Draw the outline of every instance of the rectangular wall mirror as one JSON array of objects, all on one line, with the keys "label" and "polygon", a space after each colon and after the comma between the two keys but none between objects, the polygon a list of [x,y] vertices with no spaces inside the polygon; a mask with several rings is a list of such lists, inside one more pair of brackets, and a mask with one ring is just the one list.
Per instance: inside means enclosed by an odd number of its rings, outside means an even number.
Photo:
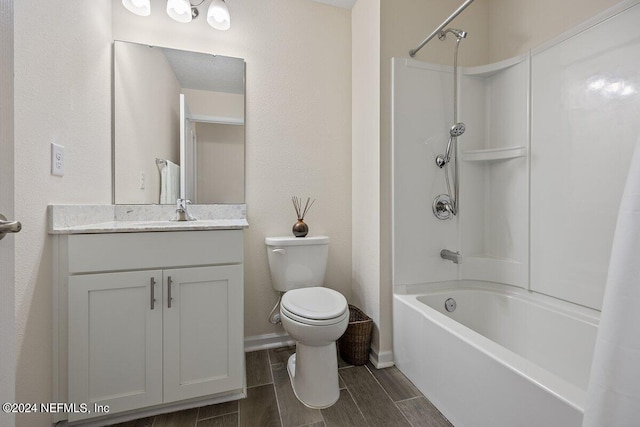
[{"label": "rectangular wall mirror", "polygon": [[229,203],[245,203],[245,63],[243,59],[116,41],[114,45],[114,95],[113,198],[115,204],[175,204],[178,197],[200,204]]}]

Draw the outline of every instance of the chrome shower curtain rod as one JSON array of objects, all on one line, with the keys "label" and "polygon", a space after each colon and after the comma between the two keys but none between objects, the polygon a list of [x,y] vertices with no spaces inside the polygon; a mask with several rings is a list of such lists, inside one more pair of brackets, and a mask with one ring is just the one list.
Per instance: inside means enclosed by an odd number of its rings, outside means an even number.
[{"label": "chrome shower curtain rod", "polygon": [[414,57],[420,49],[436,35],[440,33],[446,25],[447,25],[464,10],[475,0],[467,0],[435,30],[423,41],[421,42],[419,46],[414,49],[410,50],[409,53],[410,57]]}]

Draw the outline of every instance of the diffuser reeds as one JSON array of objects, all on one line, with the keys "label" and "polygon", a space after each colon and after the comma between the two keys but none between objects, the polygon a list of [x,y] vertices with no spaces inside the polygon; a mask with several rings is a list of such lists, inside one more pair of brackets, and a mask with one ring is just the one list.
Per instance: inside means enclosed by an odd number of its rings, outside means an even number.
[{"label": "diffuser reeds", "polygon": [[315,199],[311,200],[309,197],[307,198],[303,209],[303,200],[295,196],[292,196],[292,200],[296,213],[298,219],[303,220],[305,216],[315,201]]}]

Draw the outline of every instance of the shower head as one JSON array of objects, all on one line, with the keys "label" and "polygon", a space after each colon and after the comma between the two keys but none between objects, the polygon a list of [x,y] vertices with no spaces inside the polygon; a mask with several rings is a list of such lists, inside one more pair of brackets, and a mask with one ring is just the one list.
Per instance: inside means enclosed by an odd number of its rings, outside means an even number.
[{"label": "shower head", "polygon": [[451,33],[455,35],[459,42],[462,38],[466,38],[468,33],[466,31],[458,29],[450,28],[447,29],[442,31],[438,34],[438,38],[441,40],[445,39],[447,33]]},{"label": "shower head", "polygon": [[460,136],[465,133],[466,128],[464,123],[455,123],[450,129],[450,136],[452,137],[456,137]]},{"label": "shower head", "polygon": [[441,168],[450,162],[451,156],[452,150],[453,152],[454,138],[463,135],[466,129],[465,124],[460,122],[453,125],[450,129],[450,137],[447,145],[445,154],[441,155],[436,158],[436,164]]}]

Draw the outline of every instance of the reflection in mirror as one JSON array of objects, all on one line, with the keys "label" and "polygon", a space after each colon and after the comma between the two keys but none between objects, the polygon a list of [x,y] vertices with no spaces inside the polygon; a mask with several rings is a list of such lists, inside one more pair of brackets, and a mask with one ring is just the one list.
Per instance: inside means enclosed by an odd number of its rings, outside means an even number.
[{"label": "reflection in mirror", "polygon": [[114,204],[175,204],[178,197],[189,199],[194,203],[244,203],[245,186],[244,173],[244,99],[245,63],[242,59],[115,41],[114,46],[114,158],[113,170]]}]

